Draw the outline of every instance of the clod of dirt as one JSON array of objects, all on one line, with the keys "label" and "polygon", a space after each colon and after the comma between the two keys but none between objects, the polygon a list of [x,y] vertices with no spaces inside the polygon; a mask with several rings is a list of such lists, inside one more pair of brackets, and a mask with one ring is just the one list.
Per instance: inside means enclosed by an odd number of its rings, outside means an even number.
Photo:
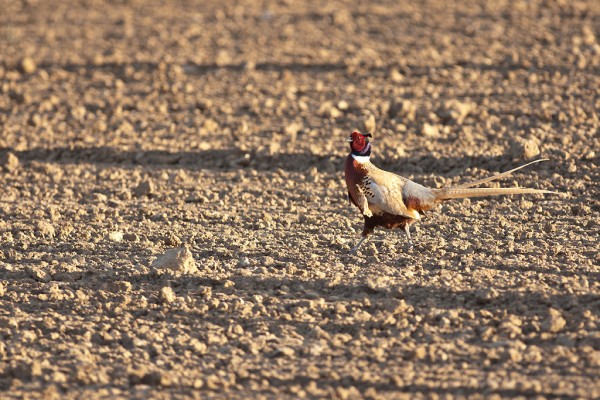
[{"label": "clod of dirt", "polygon": [[145,180],[141,182],[133,189],[133,194],[137,197],[149,196],[153,194],[155,191],[155,187],[154,183],[150,180]]},{"label": "clod of dirt", "polygon": [[421,134],[426,137],[438,137],[440,134],[439,128],[435,125],[431,125],[431,124],[426,123],[422,125]]},{"label": "clod of dirt", "polygon": [[527,139],[519,139],[514,140],[512,147],[512,153],[513,157],[518,158],[530,159],[538,156],[541,152],[537,141],[533,138]]},{"label": "clod of dirt", "polygon": [[21,61],[19,65],[19,70],[24,73],[27,74],[31,74],[35,72],[37,68],[37,66],[34,60],[28,57],[24,57]]},{"label": "clod of dirt", "polygon": [[46,237],[54,237],[55,235],[55,229],[49,222],[42,220],[38,221],[38,222],[36,227],[38,232],[43,236]]},{"label": "clod of dirt", "polygon": [[18,379],[25,380],[29,380],[42,374],[42,369],[41,365],[37,360],[32,362],[22,362],[16,363],[12,366],[11,371],[12,376]]},{"label": "clod of dirt", "polygon": [[19,166],[20,163],[18,158],[15,154],[11,152],[6,152],[8,153],[0,154],[0,167],[7,172],[12,172],[16,170]]},{"label": "clod of dirt", "polygon": [[540,154],[540,148],[536,142],[532,139],[528,140],[526,140],[523,144],[523,157],[527,158],[531,158],[536,157]]},{"label": "clod of dirt", "polygon": [[182,274],[192,274],[198,271],[195,261],[191,252],[186,246],[181,248],[176,248],[168,250],[164,255],[158,257],[151,265],[152,268],[166,270]]},{"label": "clod of dirt", "polygon": [[543,322],[541,327],[544,331],[554,333],[561,331],[566,325],[566,320],[562,316],[561,311],[551,308],[550,307],[548,316]]},{"label": "clod of dirt", "polygon": [[29,273],[32,278],[39,282],[44,282],[46,283],[51,281],[52,277],[43,269],[38,267],[34,268],[33,267],[29,269]]},{"label": "clod of dirt", "polygon": [[109,233],[108,238],[110,241],[117,242],[122,242],[124,238],[124,233],[119,231],[114,231]]},{"label": "clod of dirt", "polygon": [[251,264],[250,260],[246,257],[240,257],[238,261],[238,267],[240,267],[245,268],[250,266]]},{"label": "clod of dirt", "polygon": [[389,71],[388,76],[388,78],[393,82],[397,83],[401,82],[404,78],[404,75],[395,68],[393,68]]},{"label": "clod of dirt", "polygon": [[140,239],[138,235],[134,233],[127,233],[123,235],[123,239],[124,239],[130,242],[138,242]]},{"label": "clod of dirt", "polygon": [[456,100],[448,100],[443,103],[436,113],[438,116],[444,123],[453,122],[457,124],[461,124],[468,115],[475,108],[474,104],[470,103],[461,102]]},{"label": "clod of dirt", "polygon": [[177,297],[175,293],[171,287],[166,286],[160,289],[160,296],[163,301],[167,303],[171,303],[175,301]]},{"label": "clod of dirt", "polygon": [[301,124],[297,123],[291,123],[285,127],[284,132],[287,137],[290,137],[291,141],[295,140],[296,137],[298,133],[302,130],[303,126]]},{"label": "clod of dirt", "polygon": [[326,117],[335,118],[333,119],[340,117],[343,113],[336,107],[330,102],[324,102],[320,107],[317,112],[319,116]]},{"label": "clod of dirt", "polygon": [[397,99],[390,102],[388,114],[391,118],[400,118],[406,121],[414,121],[416,115],[417,109],[416,105],[409,100],[403,99]]},{"label": "clod of dirt", "polygon": [[374,132],[376,129],[376,120],[374,114],[370,114],[362,121],[361,128],[363,132]]}]

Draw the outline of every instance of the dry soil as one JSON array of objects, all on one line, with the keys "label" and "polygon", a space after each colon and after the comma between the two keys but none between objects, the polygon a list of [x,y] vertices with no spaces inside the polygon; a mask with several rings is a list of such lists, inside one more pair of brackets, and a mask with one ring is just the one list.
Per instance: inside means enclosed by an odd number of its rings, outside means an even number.
[{"label": "dry soil", "polygon": [[[88,1],[0,0],[0,389],[2,398],[372,398],[591,398],[600,396],[600,187],[600,2],[595,0],[399,1]],[[409,250],[402,232],[379,231],[356,256],[348,253],[362,229],[362,217],[348,202],[342,174],[347,135],[354,129],[370,129],[374,135],[374,164],[435,188],[482,177],[543,156],[551,160],[520,171],[502,184],[551,189],[561,194],[495,198],[449,202],[427,216],[414,233],[415,247]]]}]

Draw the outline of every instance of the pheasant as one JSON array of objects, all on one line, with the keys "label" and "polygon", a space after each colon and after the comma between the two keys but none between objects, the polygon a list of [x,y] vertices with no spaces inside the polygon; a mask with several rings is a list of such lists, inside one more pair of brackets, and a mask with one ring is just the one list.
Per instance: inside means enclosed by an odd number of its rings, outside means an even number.
[{"label": "pheasant", "polygon": [[356,252],[365,239],[379,226],[389,229],[404,228],[411,248],[413,244],[410,233],[410,225],[420,220],[425,211],[429,211],[445,200],[463,198],[513,194],[527,194],[554,193],[550,191],[527,188],[472,188],[482,184],[505,177],[522,168],[546,159],[537,160],[500,174],[476,181],[452,187],[437,189],[428,188],[396,174],[379,169],[370,162],[371,146],[369,139],[373,137],[370,133],[364,134],[354,131],[349,138],[351,152],[346,159],[345,168],[345,177],[350,201],[359,208],[364,217],[364,226],[361,239],[351,252]]}]

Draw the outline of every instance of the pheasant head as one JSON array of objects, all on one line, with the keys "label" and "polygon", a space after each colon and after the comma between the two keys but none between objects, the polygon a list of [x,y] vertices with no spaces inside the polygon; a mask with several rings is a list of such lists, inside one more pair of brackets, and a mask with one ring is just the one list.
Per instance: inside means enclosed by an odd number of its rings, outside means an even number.
[{"label": "pheasant head", "polygon": [[350,143],[351,153],[354,159],[358,161],[363,162],[369,161],[369,158],[371,154],[371,147],[369,138],[373,138],[372,137],[371,133],[364,134],[356,131],[352,132],[348,141]]}]

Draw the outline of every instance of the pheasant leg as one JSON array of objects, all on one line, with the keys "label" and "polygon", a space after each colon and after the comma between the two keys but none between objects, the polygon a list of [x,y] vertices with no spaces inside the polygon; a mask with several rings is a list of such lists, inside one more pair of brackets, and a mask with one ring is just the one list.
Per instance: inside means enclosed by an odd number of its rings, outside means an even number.
[{"label": "pheasant leg", "polygon": [[410,230],[410,224],[406,223],[408,224],[405,224],[405,231],[409,244],[410,248],[412,248],[414,244],[414,243],[411,237]]},{"label": "pheasant leg", "polygon": [[362,236],[358,243],[351,249],[350,253],[354,254],[365,240],[366,240],[368,236]]}]

